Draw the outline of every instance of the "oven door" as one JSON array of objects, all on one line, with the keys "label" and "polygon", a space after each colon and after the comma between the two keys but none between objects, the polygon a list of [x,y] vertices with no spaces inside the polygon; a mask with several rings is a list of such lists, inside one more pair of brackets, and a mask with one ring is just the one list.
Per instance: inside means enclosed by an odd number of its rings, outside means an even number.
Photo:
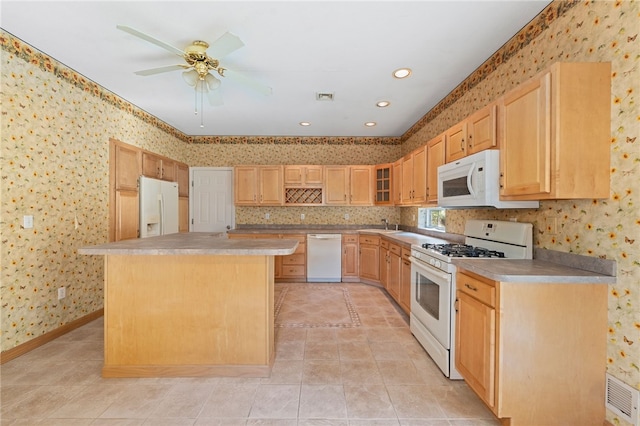
[{"label": "oven door", "polygon": [[411,313],[446,350],[451,349],[451,293],[452,275],[434,268],[415,258],[410,256],[411,264]]}]

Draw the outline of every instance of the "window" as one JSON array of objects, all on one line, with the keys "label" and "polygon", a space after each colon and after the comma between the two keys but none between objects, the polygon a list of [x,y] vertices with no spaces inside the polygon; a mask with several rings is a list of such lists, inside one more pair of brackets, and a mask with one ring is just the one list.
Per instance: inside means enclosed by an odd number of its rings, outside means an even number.
[{"label": "window", "polygon": [[418,228],[424,228],[434,230],[445,231],[445,227],[446,223],[445,216],[446,210],[441,208],[419,208],[418,211]]}]

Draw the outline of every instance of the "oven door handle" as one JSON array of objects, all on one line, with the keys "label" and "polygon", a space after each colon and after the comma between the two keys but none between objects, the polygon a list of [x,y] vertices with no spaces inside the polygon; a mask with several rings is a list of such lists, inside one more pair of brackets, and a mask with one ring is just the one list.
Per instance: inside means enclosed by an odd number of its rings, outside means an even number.
[{"label": "oven door handle", "polygon": [[432,276],[439,278],[444,281],[448,282],[450,278],[450,274],[445,272],[440,271],[434,268],[412,256],[410,256],[409,259],[413,265],[414,265],[422,271]]}]

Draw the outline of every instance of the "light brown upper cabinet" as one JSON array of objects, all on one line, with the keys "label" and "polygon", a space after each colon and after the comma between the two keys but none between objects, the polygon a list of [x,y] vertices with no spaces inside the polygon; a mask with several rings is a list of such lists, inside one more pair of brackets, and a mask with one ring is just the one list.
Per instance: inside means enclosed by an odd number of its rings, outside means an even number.
[{"label": "light brown upper cabinet", "polygon": [[282,166],[237,166],[235,169],[235,205],[282,205],[283,201],[283,170]]},{"label": "light brown upper cabinet", "polygon": [[374,202],[377,205],[389,205],[393,204],[393,165],[389,163],[390,164],[383,164],[375,166],[374,189],[375,193]]},{"label": "light brown upper cabinet", "polygon": [[319,165],[286,165],[284,168],[284,182],[285,186],[305,186],[318,187],[323,185],[323,166]]},{"label": "light brown upper cabinet", "polygon": [[189,197],[189,169],[188,165],[181,163],[177,163],[176,170],[177,173],[176,178],[177,183],[178,181],[179,195],[181,197]]},{"label": "light brown upper cabinet", "polygon": [[446,137],[444,133],[427,142],[427,203],[437,203],[438,199],[438,181],[437,168],[441,165],[445,164],[445,143]]},{"label": "light brown upper cabinet", "polygon": [[467,122],[463,121],[446,130],[446,150],[445,148],[446,164],[464,157],[467,155]]},{"label": "light brown upper cabinet", "polygon": [[499,103],[501,166],[501,198],[507,200],[569,199],[578,198],[608,198],[610,194],[610,151],[611,125],[610,121],[611,71],[610,63],[557,63],[505,95]]},{"label": "light brown upper cabinet", "polygon": [[488,149],[494,149],[498,146],[497,131],[497,104],[493,103],[483,108],[470,116],[465,120],[467,124],[467,155]]},{"label": "light brown upper cabinet", "polygon": [[325,204],[332,205],[373,205],[373,192],[372,187],[374,166],[364,165],[362,166],[325,166]]},{"label": "light brown upper cabinet", "polygon": [[403,159],[401,158],[393,163],[393,169],[392,173],[393,179],[392,178],[393,194],[393,205],[402,205],[402,192],[403,172],[402,165]]},{"label": "light brown upper cabinet", "polygon": [[402,204],[408,205],[425,203],[427,199],[427,150],[425,144],[404,157],[402,163]]},{"label": "light brown upper cabinet", "polygon": [[169,158],[165,157],[146,151],[142,151],[142,174],[147,177],[165,180],[175,182],[177,179],[177,169],[176,171],[177,162]]}]

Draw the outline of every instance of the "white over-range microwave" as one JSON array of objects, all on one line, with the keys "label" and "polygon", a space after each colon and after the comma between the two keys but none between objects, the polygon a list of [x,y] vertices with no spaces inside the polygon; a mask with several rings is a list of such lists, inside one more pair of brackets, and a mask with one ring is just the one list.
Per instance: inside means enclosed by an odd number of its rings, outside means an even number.
[{"label": "white over-range microwave", "polygon": [[438,206],[443,207],[484,207],[507,208],[539,208],[539,201],[501,201],[499,197],[500,180],[499,161],[499,150],[484,150],[461,159],[438,167]]}]

